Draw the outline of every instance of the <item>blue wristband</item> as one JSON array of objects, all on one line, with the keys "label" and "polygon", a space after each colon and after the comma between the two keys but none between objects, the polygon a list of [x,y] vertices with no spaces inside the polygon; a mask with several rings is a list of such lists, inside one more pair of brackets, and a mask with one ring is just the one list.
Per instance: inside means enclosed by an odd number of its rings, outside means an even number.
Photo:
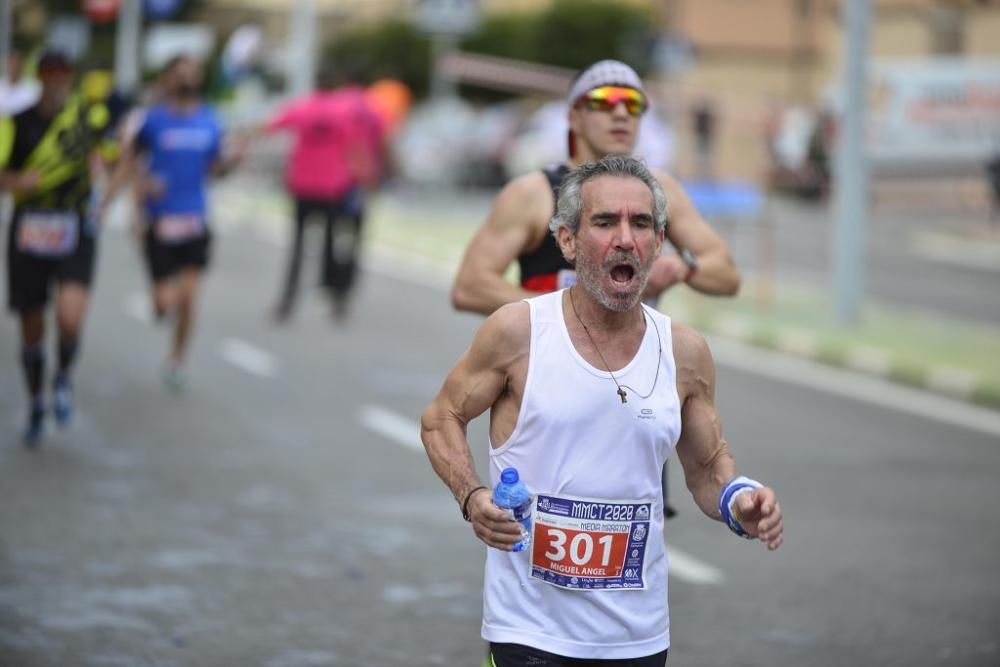
[{"label": "blue wristband", "polygon": [[735,535],[748,539],[755,539],[746,532],[733,514],[733,506],[735,498],[741,493],[763,487],[761,483],[743,476],[739,476],[731,480],[722,488],[719,499],[719,510],[723,521]]}]

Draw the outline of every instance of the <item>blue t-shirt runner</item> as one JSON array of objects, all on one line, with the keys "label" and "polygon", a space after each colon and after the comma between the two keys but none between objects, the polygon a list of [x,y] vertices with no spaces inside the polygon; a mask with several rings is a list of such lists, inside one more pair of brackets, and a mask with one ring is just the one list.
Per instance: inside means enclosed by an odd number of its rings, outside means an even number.
[{"label": "blue t-shirt runner", "polygon": [[207,105],[202,104],[189,111],[181,112],[167,105],[152,106],[148,111],[136,139],[138,145],[147,152],[147,169],[155,184],[154,192],[147,196],[145,209],[154,235],[158,241],[169,244],[189,242],[207,235],[207,186],[213,165],[219,157],[222,143],[223,131],[214,111]]}]

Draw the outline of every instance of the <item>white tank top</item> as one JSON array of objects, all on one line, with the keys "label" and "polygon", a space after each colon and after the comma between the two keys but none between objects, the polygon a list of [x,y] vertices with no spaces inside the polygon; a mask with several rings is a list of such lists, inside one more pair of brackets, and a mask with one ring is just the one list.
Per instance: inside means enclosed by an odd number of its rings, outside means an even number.
[{"label": "white tank top", "polygon": [[523,644],[570,658],[627,659],[658,653],[669,647],[669,620],[667,604],[667,559],[663,536],[662,468],[680,436],[681,424],[669,318],[644,306],[648,325],[636,356],[615,376],[627,389],[627,403],[622,404],[610,374],[587,363],[574,347],[564,321],[563,290],[529,299],[531,334],[527,378],[517,423],[506,444],[491,450],[490,483],[495,486],[504,467],[515,467],[536,500],[533,546],[526,552],[515,553],[487,549],[482,637],[490,642]]}]

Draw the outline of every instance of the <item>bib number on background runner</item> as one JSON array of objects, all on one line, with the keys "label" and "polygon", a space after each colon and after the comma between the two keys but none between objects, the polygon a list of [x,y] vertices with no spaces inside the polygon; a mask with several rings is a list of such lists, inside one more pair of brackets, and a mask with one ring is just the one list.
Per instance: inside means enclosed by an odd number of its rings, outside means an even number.
[{"label": "bib number on background runner", "polygon": [[531,565],[531,577],[561,588],[573,590],[645,589],[644,562],[646,547],[649,538],[652,501],[606,500],[540,495],[535,500]]},{"label": "bib number on background runner", "polygon": [[569,288],[576,284],[577,280],[577,276],[575,270],[571,269],[560,269],[556,275],[556,290]]},{"label": "bib number on background runner", "polygon": [[56,259],[64,258],[70,255],[76,250],[79,240],[79,220],[76,212],[58,211],[25,211],[20,218],[16,241],[18,250],[21,252],[43,258]]},{"label": "bib number on background runner", "polygon": [[205,224],[203,216],[196,214],[167,214],[160,217],[154,225],[154,232],[157,240],[164,244],[175,245],[195,240],[203,237],[205,233]]}]

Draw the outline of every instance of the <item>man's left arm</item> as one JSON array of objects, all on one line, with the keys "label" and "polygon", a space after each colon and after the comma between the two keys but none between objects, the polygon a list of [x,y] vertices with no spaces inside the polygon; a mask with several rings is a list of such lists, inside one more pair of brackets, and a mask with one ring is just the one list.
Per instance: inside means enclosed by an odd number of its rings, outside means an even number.
[{"label": "man's left arm", "polygon": [[750,479],[738,476],[731,450],[722,433],[721,421],[714,404],[715,384],[715,366],[706,341],[692,329],[675,324],[673,328],[674,353],[677,365],[678,393],[682,404],[681,413],[682,432],[676,450],[684,471],[686,484],[699,508],[709,517],[726,523],[733,532],[746,537],[759,539],[772,551],[783,543],[783,523],[782,512],[774,490]]},{"label": "man's left arm", "polygon": [[658,171],[654,173],[665,190],[667,202],[667,239],[678,249],[690,253],[693,263],[687,261],[680,255],[667,255],[657,259],[650,277],[650,286],[645,297],[658,297],[660,292],[680,282],[685,282],[699,292],[715,295],[733,295],[738,292],[741,280],[740,274],[735,265],[728,245],[704,220],[679,182],[665,172]]}]

